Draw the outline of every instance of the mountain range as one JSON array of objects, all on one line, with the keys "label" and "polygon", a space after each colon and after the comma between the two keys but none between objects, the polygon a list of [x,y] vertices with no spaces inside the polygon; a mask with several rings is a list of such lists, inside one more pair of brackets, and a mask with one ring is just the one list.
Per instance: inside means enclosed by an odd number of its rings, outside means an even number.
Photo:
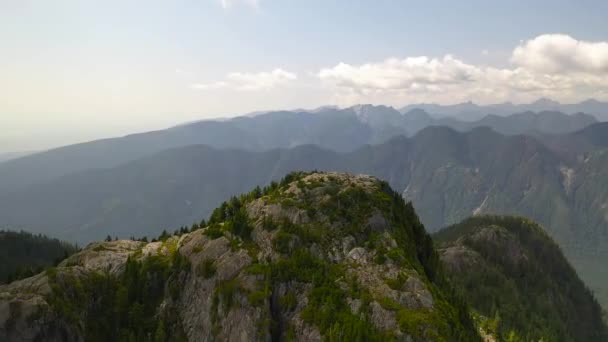
[{"label": "mountain range", "polygon": [[371,176],[342,173],[293,172],[278,182],[229,199],[216,208],[207,221],[171,234],[164,232],[156,239],[95,242],[42,273],[0,287],[0,339],[4,341],[221,341],[463,341],[605,341],[608,335],[600,307],[554,243],[539,226],[524,218],[484,216],[469,219],[430,237],[413,207],[385,182]]},{"label": "mountain range", "polygon": [[509,102],[498,104],[482,105],[478,105],[472,102],[468,102],[451,105],[425,104],[411,104],[403,107],[399,110],[404,113],[416,108],[424,110],[436,117],[452,117],[467,121],[474,121],[482,118],[487,115],[492,115],[507,116],[514,113],[530,111],[534,112],[543,111],[559,111],[568,114],[581,113],[587,113],[593,115],[600,121],[608,121],[608,103],[599,101],[594,99],[589,99],[578,103],[566,104],[562,104],[556,101],[546,98],[541,98],[531,103],[525,104],[514,104]]},{"label": "mountain range", "polygon": [[[107,235],[123,237],[156,234],[165,229],[189,225],[207,215],[224,199],[258,185],[264,186],[294,170],[313,170],[344,171],[371,174],[387,181],[408,200],[412,201],[427,229],[434,231],[472,215],[488,213],[514,214],[529,217],[541,223],[559,244],[583,278],[593,289],[603,303],[608,299],[607,272],[600,260],[607,257],[608,245],[608,159],[607,148],[608,125],[599,123],[577,132],[541,139],[525,135],[506,136],[484,127],[465,132],[438,126],[427,127],[410,138],[400,136],[378,145],[367,145],[351,152],[340,153],[309,145],[259,152],[194,145],[171,149],[114,167],[82,171],[0,194],[0,215],[6,224],[81,242],[101,239]],[[563,145],[575,145],[579,152],[575,155],[563,152]]]},{"label": "mountain range", "polygon": [[0,191],[5,191],[89,169],[112,167],[169,149],[198,144],[203,144],[220,149],[233,148],[254,151],[265,151],[278,148],[289,148],[302,145],[313,144],[325,149],[341,152],[350,152],[368,144],[380,144],[398,135],[412,136],[426,127],[437,125],[451,127],[460,131],[466,131],[476,127],[487,126],[505,134],[559,134],[577,131],[596,122],[595,118],[586,114],[567,115],[557,112],[524,112],[504,117],[489,115],[475,122],[466,122],[451,118],[435,119],[423,110],[415,109],[403,114],[391,107],[383,106],[360,105],[344,109],[326,107],[311,111],[290,111],[268,112],[249,117],[245,116],[227,120],[208,120],[186,124],[163,130],[131,135],[123,137],[99,140],[67,146],[29,155],[21,158],[0,162]]},{"label": "mountain range", "polygon": [[425,341],[430,340],[481,341],[465,303],[450,290],[431,239],[417,219],[413,208],[383,182],[366,175],[299,173],[290,175],[278,184],[229,199],[217,208],[205,227],[172,236],[164,234],[152,243],[128,240],[96,243],[43,273],[0,287],[0,339],[11,342],[25,340],[64,341],[265,341]]},{"label": "mountain range", "polygon": [[[325,107],[310,111],[266,112],[232,119],[193,122],[163,130],[73,145],[34,154],[0,163],[0,224],[48,234],[81,243],[100,239],[108,235],[123,237],[157,234],[162,230],[188,226],[206,216],[224,199],[258,185],[264,186],[294,170],[333,170],[371,174],[387,181],[415,206],[422,220],[431,232],[470,216],[487,213],[514,214],[529,217],[544,225],[603,303],[608,305],[608,272],[599,261],[608,255],[608,196],[606,148],[608,144],[608,125],[587,114],[568,115],[553,111],[525,112],[503,116],[491,114],[472,122],[429,113],[419,108],[411,108],[405,114],[386,106],[361,105],[344,109]],[[556,104],[544,100],[526,109],[546,109]],[[596,101],[586,101],[582,105],[603,105]]]}]

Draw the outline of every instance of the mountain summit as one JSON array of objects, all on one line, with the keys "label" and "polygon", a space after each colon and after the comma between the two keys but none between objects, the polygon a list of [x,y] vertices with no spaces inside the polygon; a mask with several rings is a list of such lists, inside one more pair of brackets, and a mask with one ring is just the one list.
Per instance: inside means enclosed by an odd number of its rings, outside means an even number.
[{"label": "mountain summit", "polygon": [[454,296],[441,270],[439,259],[432,242],[411,206],[386,184],[370,176],[339,173],[291,173],[280,182],[229,200],[215,210],[203,228],[195,226],[191,232],[170,236],[163,234],[158,241],[150,243],[129,240],[94,243],[44,273],[0,287],[0,307],[7,309],[2,317],[0,339],[6,341],[36,340],[55,341],[142,341],[146,340],[220,341],[249,340],[342,341],[430,340],[475,341],[479,339],[465,304]]}]

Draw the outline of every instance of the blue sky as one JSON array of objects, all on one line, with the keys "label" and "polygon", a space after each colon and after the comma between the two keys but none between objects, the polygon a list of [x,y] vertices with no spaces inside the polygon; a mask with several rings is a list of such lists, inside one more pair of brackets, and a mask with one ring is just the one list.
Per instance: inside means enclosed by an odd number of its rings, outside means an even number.
[{"label": "blue sky", "polygon": [[593,97],[608,100],[608,30],[606,1],[385,1],[206,0],[190,1],[154,1],[0,0],[0,124],[8,133],[0,137],[0,151],[38,149],[72,142],[164,127],[186,121],[210,117],[229,116],[256,110],[318,106],[328,104],[347,105],[366,102],[398,106],[418,102],[453,103],[470,100],[482,103],[509,101],[524,102],[544,95],[567,103]]}]

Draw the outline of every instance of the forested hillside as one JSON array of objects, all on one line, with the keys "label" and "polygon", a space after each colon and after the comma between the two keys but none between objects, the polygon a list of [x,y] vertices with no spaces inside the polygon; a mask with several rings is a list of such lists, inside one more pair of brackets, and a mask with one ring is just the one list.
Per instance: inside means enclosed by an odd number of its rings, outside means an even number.
[{"label": "forested hillside", "polygon": [[108,234],[125,238],[130,236],[157,235],[164,229],[186,225],[205,217],[225,198],[242,192],[257,185],[264,186],[294,170],[331,170],[371,174],[387,181],[408,200],[413,202],[422,220],[431,232],[470,216],[487,213],[521,215],[542,223],[603,303],[608,303],[608,271],[600,261],[607,257],[608,236],[607,209],[608,187],[602,186],[607,178],[608,160],[599,132],[606,131],[607,125],[599,124],[578,133],[561,136],[563,140],[588,146],[576,157],[565,155],[546,143],[530,136],[504,136],[486,128],[478,128],[464,134],[445,127],[428,127],[412,138],[398,137],[380,145],[367,146],[350,153],[338,153],[311,146],[256,152],[237,150],[221,150],[199,145],[170,150],[113,168],[86,171],[11,193],[0,194],[0,215],[6,224],[26,226],[31,230],[84,242],[102,239]]},{"label": "forested hillside", "polygon": [[6,230],[0,230],[0,283],[5,283],[30,276],[40,272],[46,268],[55,265],[78,250],[75,245],[68,243],[39,234],[33,234],[22,231],[19,232]]},{"label": "forested hillside", "polygon": [[470,305],[481,315],[482,325],[486,331],[496,334],[503,340],[516,336],[522,341],[608,341],[608,331],[602,320],[602,310],[590,291],[579,278],[559,248],[540,226],[525,218],[498,216],[478,216],[441,230],[433,235],[451,282],[464,296]]}]

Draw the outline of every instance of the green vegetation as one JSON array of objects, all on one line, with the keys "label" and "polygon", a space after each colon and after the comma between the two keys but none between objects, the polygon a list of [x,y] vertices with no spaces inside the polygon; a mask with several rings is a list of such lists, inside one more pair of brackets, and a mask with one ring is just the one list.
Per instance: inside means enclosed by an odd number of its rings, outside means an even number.
[{"label": "green vegetation", "polygon": [[[309,325],[316,327],[325,341],[397,341],[398,329],[415,340],[447,341],[478,341],[479,337],[467,304],[448,282],[431,239],[420,222],[411,204],[406,202],[385,183],[371,178],[353,178],[342,175],[292,173],[280,182],[231,199],[214,211],[205,225],[194,224],[190,231],[199,229],[211,239],[223,237],[228,240],[231,252],[247,250],[252,261],[242,274],[256,276],[216,280],[212,291],[210,309],[211,336],[218,336],[229,313],[242,305],[250,305],[261,313],[255,321],[257,338],[289,339],[300,333],[292,320],[295,315]],[[217,272],[215,260],[203,259],[191,270],[190,262],[179,252],[176,238],[164,231],[158,239],[168,254],[145,257],[138,253],[128,259],[123,274],[117,275],[68,269],[53,269],[48,272],[52,290],[47,300],[60,318],[81,330],[81,334],[86,341],[163,341],[184,339],[184,335],[174,301],[179,300],[183,285],[189,276],[213,279]],[[381,293],[372,292],[371,287],[360,277],[358,266],[349,259],[336,259],[329,256],[336,247],[342,249],[343,241],[374,258],[374,267],[398,267],[403,270],[395,279],[383,279],[391,289],[406,292],[408,277],[415,276],[431,294],[433,305],[424,308],[407,306]],[[278,212],[296,215],[297,219],[265,211],[258,217],[248,217],[246,204],[258,199],[261,205],[280,205]],[[259,252],[263,250],[253,239],[252,232],[258,226],[270,237],[271,256],[261,258]],[[383,308],[394,318],[394,328],[383,330],[374,311]],[[194,246],[191,251],[194,257],[200,256],[204,249]],[[183,227],[174,234],[184,234],[188,229]]]},{"label": "green vegetation", "polygon": [[[15,222],[59,235],[85,242],[119,234],[158,235],[163,228],[179,226],[209,215],[219,202],[256,186],[268,184],[269,176],[280,176],[284,170],[319,168],[370,174],[390,181],[393,188],[400,192],[409,189],[404,195],[415,204],[417,213],[429,231],[458,222],[477,210],[481,212],[510,213],[529,217],[545,225],[584,280],[608,309],[608,273],[603,261],[608,259],[608,237],[605,218],[608,189],[608,155],[605,151],[608,125],[598,124],[578,133],[540,140],[536,137],[513,137],[501,135],[488,129],[476,129],[463,134],[444,127],[430,127],[410,138],[397,138],[381,145],[370,146],[347,154],[336,153],[310,146],[286,150],[281,153],[271,151],[251,153],[231,150],[213,150],[206,146],[190,146],[152,154],[137,163],[112,167],[101,173],[80,172],[79,177],[54,178],[49,172],[54,168],[40,167],[33,171],[49,181],[48,186],[33,183],[28,191],[15,189],[16,193],[0,192],[0,217],[6,222]],[[0,181],[10,188],[19,183],[18,179],[29,174],[22,166],[21,171],[5,169]],[[311,140],[324,145],[328,142],[339,142],[336,133],[360,136],[360,130],[345,130],[341,127],[323,132],[332,136]],[[98,154],[97,145],[82,166],[87,169],[107,158],[113,158],[114,153],[102,153],[104,158],[91,157]],[[239,134],[222,134],[222,138],[245,138]],[[205,139],[219,135],[193,134],[195,138]],[[71,166],[57,158],[59,169]],[[312,191],[317,184],[307,183],[301,186]],[[532,114],[516,117],[545,120]],[[183,206],[182,199],[192,200],[193,206]],[[307,208],[312,217],[318,208],[312,206]],[[361,140],[356,144],[338,144],[343,147],[360,146]],[[165,182],[179,174],[178,183]],[[483,121],[499,129],[507,126]],[[149,177],[126,177],[133,174],[145,174]],[[257,196],[263,195],[263,189],[257,188]],[[490,121],[506,119],[493,116]],[[82,196],[82,189],[87,189],[87,196]],[[121,180],[129,179],[129,187]],[[152,148],[156,144],[142,144]],[[564,116],[568,121],[574,117]],[[281,138],[290,139],[291,134]]]},{"label": "green vegetation", "polygon": [[201,263],[197,265],[196,270],[197,275],[200,276],[204,277],[205,279],[209,279],[215,275],[217,270],[213,260],[207,259],[201,262]]},{"label": "green vegetation", "polygon": [[178,298],[180,285],[178,279],[181,273],[190,271],[189,262],[176,251],[169,256],[151,256],[141,260],[128,259],[124,273],[119,276],[96,272],[92,272],[81,274],[67,269],[59,271],[53,268],[47,271],[52,290],[47,300],[61,318],[77,327],[83,327],[82,336],[88,341],[150,341],[152,336],[155,341],[169,341],[169,329],[171,333],[171,341],[185,340],[177,316],[166,311],[159,315],[157,309],[164,298]]},{"label": "green vegetation", "polygon": [[[283,283],[296,280],[300,282],[311,283],[313,287],[308,299],[309,303],[301,313],[301,317],[308,323],[318,327],[325,339],[332,341],[386,341],[391,339],[391,335],[379,331],[364,317],[352,313],[346,301],[347,292],[336,286],[336,281],[345,275],[343,267],[315,257],[305,249],[298,249],[288,257],[271,265],[273,282],[278,283]],[[292,311],[296,304],[296,297],[288,292],[280,301],[281,308],[286,311]]]},{"label": "green vegetation", "polygon": [[55,239],[50,238],[40,234],[37,235],[22,231],[19,232],[0,230],[0,267],[0,283],[8,283],[12,281],[25,278],[36,274],[51,266],[55,265],[78,250],[77,246]]},{"label": "green vegetation", "polygon": [[483,216],[468,219],[437,233],[435,237],[444,251],[452,247],[461,248],[459,254],[445,254],[445,262],[450,273],[450,279],[475,310],[485,317],[481,326],[487,331],[496,333],[501,340],[532,341],[608,341],[608,333],[601,317],[601,308],[567,261],[559,248],[538,225],[524,218],[495,216]]},{"label": "green vegetation", "polygon": [[[359,286],[356,280],[349,279],[349,291],[335,285],[343,279],[348,279],[345,264],[331,262],[316,256],[305,246],[316,244],[326,248],[348,235],[355,237],[357,244],[370,244],[370,248],[376,247],[373,242],[379,237],[366,222],[374,211],[382,213],[389,221],[390,231],[397,241],[398,247],[384,252],[386,256],[400,265],[413,267],[430,280],[429,286],[437,303],[437,310],[421,313],[406,309],[387,298],[378,298],[382,306],[397,312],[400,327],[407,333],[417,338],[428,338],[440,340],[473,341],[478,339],[466,305],[449,286],[441,273],[439,260],[430,237],[420,223],[411,205],[404,202],[401,196],[390,189],[387,183],[377,182],[376,188],[366,190],[358,186],[349,186],[328,175],[324,180],[302,181],[307,173],[292,173],[278,184],[274,184],[263,191],[264,198],[287,207],[296,207],[305,211],[314,218],[326,217],[331,227],[315,221],[305,224],[295,224],[287,220],[275,222],[267,217],[263,217],[263,226],[272,231],[277,230],[272,246],[285,257],[264,266],[254,266],[260,270],[270,267],[273,286],[294,281],[313,285],[308,297],[308,304],[300,314],[304,321],[318,327],[324,339],[330,341],[389,341],[394,339],[393,333],[380,331],[370,321],[369,303],[373,300],[370,294]],[[288,293],[278,300],[282,311],[288,312],[294,309],[296,300],[294,294]],[[282,193],[292,181],[302,191],[301,195],[283,200],[287,195]],[[360,300],[362,304],[358,314],[352,312],[347,302],[348,297]],[[328,195],[330,199],[320,203],[310,194],[312,190]],[[405,281],[406,275],[395,281]]]}]

